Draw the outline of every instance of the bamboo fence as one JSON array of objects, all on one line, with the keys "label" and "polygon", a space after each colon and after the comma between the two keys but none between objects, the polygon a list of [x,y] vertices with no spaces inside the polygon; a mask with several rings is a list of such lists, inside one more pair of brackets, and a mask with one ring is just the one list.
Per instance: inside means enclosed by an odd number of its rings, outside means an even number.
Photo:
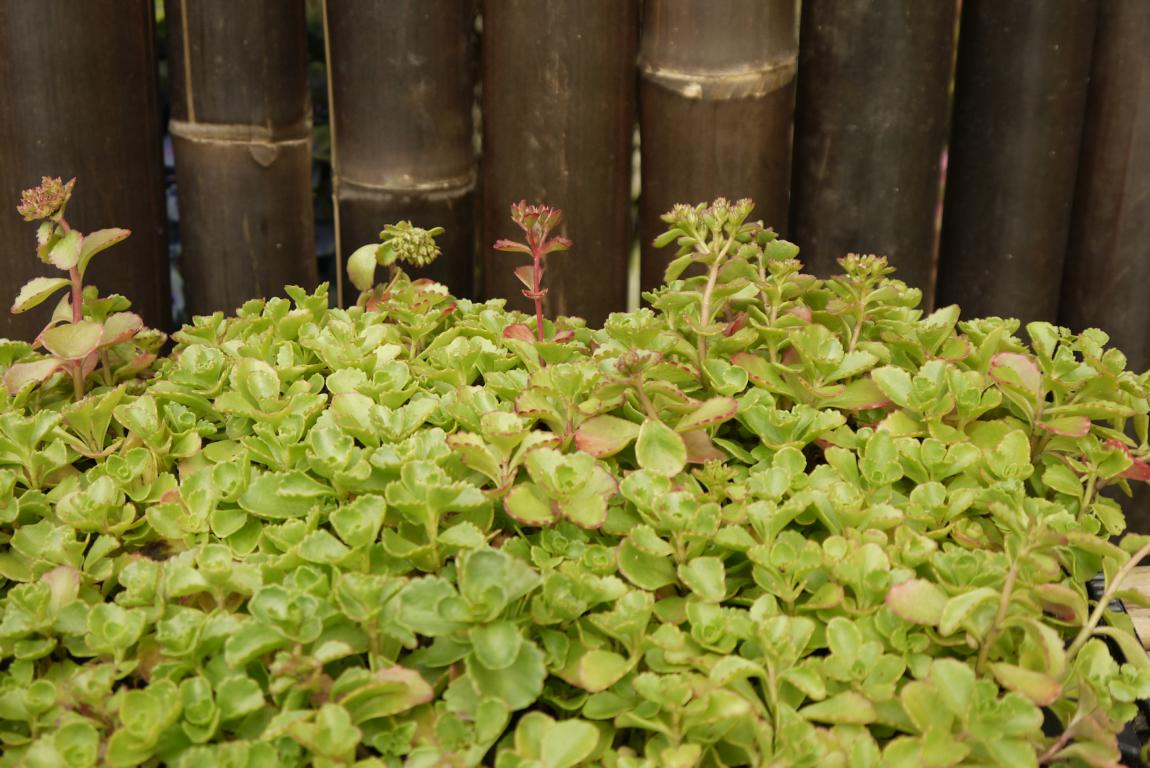
[{"label": "bamboo fence", "polygon": [[[472,114],[475,95],[474,3],[469,0],[398,0],[384,4],[365,0],[324,0],[324,16],[327,50],[337,247],[342,258],[361,245],[376,241],[384,225],[405,219],[423,227],[442,226],[446,231],[440,242],[445,256],[416,274],[440,280],[464,296],[473,292],[475,167]],[[355,302],[348,285],[342,293],[343,300]]]},{"label": "bamboo fence", "polygon": [[659,284],[672,252],[655,250],[650,242],[664,229],[659,217],[678,202],[697,202],[723,196],[734,199],[748,197],[756,200],[756,216],[784,231],[788,215],[792,122],[797,54],[795,3],[791,0],[649,0],[645,5],[639,61],[642,189],[639,220],[642,247],[642,286],[647,289]]},{"label": "bamboo fence", "polygon": [[941,199],[940,177],[942,157],[947,138],[948,92],[956,28],[954,3],[898,3],[848,0],[829,3],[804,3],[801,25],[790,237],[802,246],[803,263],[813,272],[825,277],[838,271],[837,260],[850,251],[887,255],[904,281],[923,288],[929,301],[936,230],[934,213]]},{"label": "bamboo fence", "polygon": [[1021,318],[1022,322],[1056,318],[1078,161],[1098,4],[1097,0],[1062,0],[1050,3],[1021,0],[963,0],[937,292],[938,305],[959,304],[967,316],[997,315]]},{"label": "bamboo fence", "polygon": [[638,8],[636,0],[497,0],[484,7],[483,84],[483,182],[482,247],[486,255],[486,294],[508,297],[511,305],[524,310],[530,306],[513,274],[516,256],[490,250],[495,239],[523,237],[509,218],[509,204],[519,200],[544,201],[565,211],[564,233],[575,242],[571,251],[548,258],[544,310],[550,315],[582,315],[591,323],[600,323],[610,311],[621,309],[626,304],[627,258],[632,237],[630,193]]},{"label": "bamboo fence", "polygon": [[[155,4],[149,0],[0,0],[0,199],[1,285],[10,297],[37,269],[32,232],[12,210],[20,191],[45,174],[80,178],[73,214],[78,227],[129,226],[135,234],[92,274],[103,289],[127,294],[152,325],[168,326],[171,312],[161,151],[164,125],[157,52],[167,52],[183,275],[192,312],[232,308],[252,296],[277,293],[285,281],[314,286],[316,275],[310,85],[330,116],[336,248],[343,257],[397,219],[445,227],[442,259],[425,273],[467,297],[500,296],[525,309],[508,255],[491,250],[494,239],[518,235],[507,213],[519,198],[563,207],[573,248],[550,259],[546,313],[582,315],[592,324],[635,301],[628,277],[647,289],[659,283],[668,254],[650,247],[671,204],[750,195],[761,218],[799,243],[810,270],[826,275],[847,251],[885,253],[930,304],[960,303],[965,316],[993,314],[1103,327],[1139,369],[1150,366],[1150,304],[1141,295],[1150,273],[1150,8],[1146,0],[962,0],[913,3],[872,0],[550,0],[279,0],[166,0],[167,41],[156,41]],[[0,335],[31,338],[48,310],[0,318]],[[305,4],[323,21],[323,48],[308,53]],[[337,289],[334,300],[350,304],[355,295]],[[642,256],[631,264],[637,234]]]},{"label": "bamboo fence", "polygon": [[174,145],[182,247],[181,260],[189,314],[232,309],[250,297],[280,295],[285,284],[311,285],[317,281],[311,187],[311,111],[307,80],[308,59],[304,0],[173,0],[169,6],[169,59],[172,78],[172,119],[169,126]]},{"label": "bamboo fence", "polygon": [[[36,185],[42,175],[79,178],[74,202],[69,207],[69,221],[82,231],[114,226],[130,228],[134,234],[107,257],[95,261],[88,276],[106,292],[119,292],[131,298],[135,309],[153,326],[167,328],[172,322],[161,150],[162,129],[157,85],[153,3],[149,0],[36,0],[0,0],[0,203],[0,280],[5,308],[26,279],[52,270],[35,259],[35,231],[14,212],[20,190]],[[0,337],[32,338],[44,325],[52,309],[50,301],[30,313],[15,316],[0,311]]]}]

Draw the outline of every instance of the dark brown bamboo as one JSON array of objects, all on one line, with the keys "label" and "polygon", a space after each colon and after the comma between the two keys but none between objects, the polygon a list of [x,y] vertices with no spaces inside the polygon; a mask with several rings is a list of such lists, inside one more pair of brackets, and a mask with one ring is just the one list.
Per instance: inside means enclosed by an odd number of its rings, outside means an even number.
[{"label": "dark brown bamboo", "polygon": [[1150,366],[1150,301],[1146,298],[1150,279],[1150,46],[1150,4],[1139,0],[1107,0],[1101,5],[1075,201],[1063,288],[1062,322],[1075,330],[1096,326],[1111,334],[1112,342],[1127,354],[1132,367],[1140,372]]},{"label": "dark brown bamboo", "polygon": [[233,309],[250,298],[282,294],[285,283],[312,287],[317,280],[311,188],[310,103],[307,80],[308,57],[304,0],[171,0],[167,8],[172,96],[171,130],[175,154],[182,248],[181,263],[190,314]]},{"label": "dark brown bamboo", "polygon": [[544,308],[547,316],[578,315],[597,325],[609,312],[626,309],[627,264],[632,234],[630,193],[638,14],[635,0],[490,0],[484,6],[484,200],[482,245],[486,252],[486,295],[509,298],[509,305],[526,310],[530,307],[512,270],[524,262],[519,255],[493,251],[490,246],[497,238],[523,238],[509,218],[509,205],[523,198],[563,209],[565,234],[575,242],[571,250],[548,256]]},{"label": "dark brown bamboo", "polygon": [[937,305],[959,303],[966,316],[996,315],[1018,317],[1025,322],[1056,317],[1080,144],[1098,0],[1064,0],[1034,3],[1029,0],[964,0],[959,38],[953,123],[940,254]]},{"label": "dark brown bamboo", "polygon": [[14,213],[21,189],[36,185],[42,175],[78,178],[74,200],[68,209],[69,223],[83,231],[112,226],[128,227],[134,232],[128,240],[96,258],[87,278],[105,293],[122,292],[152,327],[169,328],[171,313],[154,34],[154,3],[150,0],[46,0],[40,1],[0,0],[0,244],[0,336],[30,339],[44,326],[53,301],[19,317],[6,312],[19,287],[32,276],[52,272],[35,258],[35,229]]},{"label": "dark brown bamboo", "polygon": [[[383,4],[367,0],[325,0],[333,156],[333,183],[337,214],[337,247],[340,265],[358,246],[375,241],[385,225],[406,219],[422,227],[443,226],[447,231],[439,239],[443,255],[428,268],[407,271],[444,282],[458,295],[469,296],[473,293],[475,159],[472,117],[475,81],[474,42],[474,0],[397,0]],[[345,301],[354,301],[355,291],[341,274]]]},{"label": "dark brown bamboo", "polygon": [[645,3],[640,58],[640,103],[642,190],[640,205],[640,230],[643,252],[641,283],[645,289],[659,284],[674,249],[655,250],[651,242],[665,228],[659,217],[677,202],[698,203],[720,196],[731,198],[751,197],[756,203],[755,216],[780,231],[786,230],[790,179],[791,133],[797,48],[794,0],[649,0]]},{"label": "dark brown bamboo", "polygon": [[810,271],[824,277],[838,272],[837,260],[850,252],[886,255],[906,283],[923,289],[926,303],[930,300],[942,153],[947,137],[948,92],[955,36],[956,3],[946,0],[924,3],[846,0],[803,3],[799,53],[790,237],[801,246],[803,262]]}]

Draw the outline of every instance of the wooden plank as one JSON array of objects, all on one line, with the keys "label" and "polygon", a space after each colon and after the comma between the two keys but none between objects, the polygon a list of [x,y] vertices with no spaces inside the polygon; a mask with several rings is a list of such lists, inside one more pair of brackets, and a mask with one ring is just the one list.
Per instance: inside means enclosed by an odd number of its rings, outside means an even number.
[{"label": "wooden plank", "polygon": [[22,189],[37,185],[42,175],[79,178],[68,213],[70,223],[84,232],[113,225],[132,229],[130,239],[94,261],[88,278],[105,293],[123,293],[150,326],[167,329],[171,326],[171,305],[154,35],[154,3],[150,0],[37,0],[0,0],[0,209],[0,242],[5,243],[1,253],[0,336],[29,339],[41,330],[52,310],[52,301],[26,314],[11,316],[6,310],[23,281],[51,270],[35,258],[35,230],[13,213]]},{"label": "wooden plank", "polygon": [[946,188],[936,304],[960,304],[965,317],[998,316],[1019,318],[1024,322],[1056,319],[1079,152],[1098,0],[1068,0],[1036,3],[1029,0],[964,0],[958,46],[953,123]]},{"label": "wooden plank", "polygon": [[1140,371],[1150,367],[1150,301],[1146,301],[1146,287],[1150,282],[1150,127],[1150,2],[1142,0],[1106,0],[1100,8],[1082,149],[1059,320],[1076,331],[1088,327],[1101,327],[1128,357],[1131,369]]},{"label": "wooden plank", "polygon": [[305,4],[302,0],[194,0],[176,0],[168,5],[169,61],[172,78],[172,119],[170,125],[175,155],[182,251],[181,262],[189,314],[204,314],[219,310],[231,311],[250,298],[282,295],[284,284],[299,284],[311,289],[317,281],[311,184],[311,114],[307,78],[308,59]]},{"label": "wooden plank", "polygon": [[755,199],[755,216],[780,231],[786,230],[790,181],[790,151],[797,49],[795,4],[794,0],[650,0],[645,4],[640,55],[640,110],[642,189],[640,204],[640,233],[643,252],[641,284],[645,290],[659,285],[674,249],[655,249],[651,241],[665,229],[660,217],[676,203],[698,203],[720,196]]},{"label": "wooden plank", "polygon": [[635,0],[491,0],[484,5],[483,56],[484,184],[481,244],[486,254],[486,296],[508,298],[510,306],[527,311],[531,306],[512,270],[524,262],[511,254],[491,250],[496,238],[523,238],[509,217],[509,205],[522,199],[563,209],[565,234],[573,240],[572,250],[548,258],[544,310],[547,316],[578,315],[597,325],[611,312],[626,309],[627,264],[632,234],[630,194],[638,12]]},{"label": "wooden plank", "polygon": [[[474,284],[474,201],[476,174],[472,116],[475,97],[474,0],[395,0],[386,4],[364,0],[326,0],[325,5],[335,207],[339,263],[359,246],[376,241],[383,226],[406,219],[421,227],[443,226],[447,231],[438,239],[444,255],[428,268],[405,270],[446,283],[458,296],[472,296]],[[355,301],[355,289],[344,280],[344,302]]]},{"label": "wooden plank", "polygon": [[948,133],[949,86],[956,30],[955,2],[903,3],[846,0],[803,3],[799,55],[790,238],[801,246],[801,258],[808,271],[825,277],[841,272],[836,261],[850,252],[884,254],[898,271],[895,276],[924,291],[924,305],[931,301],[942,152]]}]

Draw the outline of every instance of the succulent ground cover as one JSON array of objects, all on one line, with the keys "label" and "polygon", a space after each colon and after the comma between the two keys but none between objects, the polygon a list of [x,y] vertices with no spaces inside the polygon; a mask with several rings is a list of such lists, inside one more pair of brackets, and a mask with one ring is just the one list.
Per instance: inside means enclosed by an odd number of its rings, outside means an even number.
[{"label": "succulent ground cover", "polygon": [[[84,363],[90,356],[137,360],[132,338],[59,360],[22,342],[0,341],[0,538],[0,766],[461,766],[538,767],[1104,765],[1117,761],[1115,735],[1150,691],[1150,664],[1130,631],[1102,606],[1124,593],[1121,578],[1147,550],[1147,536],[1126,535],[1118,494],[1149,478],[1147,375],[1134,375],[1103,333],[1029,324],[1027,346],[1015,320],[961,319],[955,306],[923,314],[920,292],[892,278],[883,258],[850,255],[829,281],[802,274],[796,248],[750,219],[751,204],[721,202],[671,211],[662,244],[680,251],[648,308],[612,315],[602,329],[450,297],[442,285],[409,279],[397,265],[434,255],[433,233],[398,224],[351,260],[353,282],[364,291],[357,307],[329,309],[326,289],[247,303],[233,316],[202,316],[175,334],[172,353],[121,376]],[[524,229],[532,265],[516,272],[537,299],[549,234],[557,211],[517,208]],[[100,322],[94,292],[77,319],[61,310],[60,323]],[[1101,571],[1110,585],[1102,601],[1088,600],[1084,582]],[[389,267],[386,283],[373,287],[376,265]]]}]

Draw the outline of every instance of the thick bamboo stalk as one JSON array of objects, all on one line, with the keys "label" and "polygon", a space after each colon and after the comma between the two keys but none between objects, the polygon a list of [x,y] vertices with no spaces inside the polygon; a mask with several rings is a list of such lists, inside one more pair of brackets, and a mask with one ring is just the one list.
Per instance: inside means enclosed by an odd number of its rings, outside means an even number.
[{"label": "thick bamboo stalk", "polygon": [[172,76],[172,119],[170,126],[175,153],[182,248],[181,263],[190,314],[233,309],[250,298],[282,294],[284,284],[314,285],[317,279],[311,187],[310,104],[307,82],[308,57],[304,0],[263,0],[172,0],[168,7],[170,69]]},{"label": "thick bamboo stalk", "polygon": [[996,315],[1018,317],[1025,321],[1056,318],[1079,151],[1098,0],[1065,0],[1035,3],[1028,0],[964,0],[959,38],[954,111],[940,254],[937,305],[959,303],[966,316]]},{"label": "thick bamboo stalk", "polygon": [[923,290],[928,303],[932,290],[932,269],[942,153],[947,137],[948,92],[955,36],[956,6],[954,2],[903,3],[880,0],[847,0],[843,2],[804,2],[800,36],[790,237],[803,248],[801,258],[809,271],[824,276],[839,272],[836,261],[850,252],[886,255],[898,270],[898,277]]},{"label": "thick bamboo stalk", "polygon": [[105,293],[122,292],[152,327],[168,328],[172,322],[163,187],[160,117],[155,65],[154,4],[149,0],[44,0],[36,2],[0,0],[0,244],[0,336],[30,339],[42,328],[51,310],[50,302],[24,315],[12,316],[5,310],[25,280],[52,270],[35,259],[35,230],[14,212],[21,189],[36,185],[42,175],[78,178],[75,196],[68,209],[69,223],[83,231],[112,226],[130,227],[133,236],[95,260],[87,278]]},{"label": "thick bamboo stalk", "polygon": [[509,218],[509,205],[521,199],[563,208],[565,233],[574,243],[571,250],[548,257],[544,309],[548,315],[577,315],[599,324],[609,312],[625,309],[628,256],[632,234],[630,192],[638,12],[635,0],[489,0],[484,7],[484,199],[482,244],[486,252],[486,295],[509,298],[509,305],[525,310],[530,307],[512,270],[521,263],[514,255],[490,250],[496,238],[523,238]]},{"label": "thick bamboo stalk", "polygon": [[[447,230],[439,239],[443,255],[428,268],[407,271],[446,283],[458,295],[469,296],[473,294],[475,158],[472,115],[475,95],[474,0],[397,0],[385,4],[361,0],[325,0],[325,16],[333,155],[333,183],[337,217],[337,248],[340,264],[357,246],[376,241],[383,226],[405,219],[423,227],[442,226]],[[344,281],[344,301],[354,301],[354,289]]]},{"label": "thick bamboo stalk", "polygon": [[1150,47],[1150,4],[1140,0],[1107,0],[1101,5],[1075,202],[1062,295],[1061,321],[1075,330],[1093,326],[1109,332],[1113,342],[1128,355],[1132,368],[1140,371],[1150,367],[1150,304],[1145,293],[1150,282]]},{"label": "thick bamboo stalk", "polygon": [[790,181],[791,134],[797,42],[795,0],[650,0],[645,4],[640,55],[640,104],[642,193],[640,203],[640,230],[643,252],[641,283],[647,289],[660,283],[672,249],[655,250],[651,242],[665,228],[659,217],[677,202],[697,203],[719,196],[755,199],[755,216],[780,231],[786,229]]}]

